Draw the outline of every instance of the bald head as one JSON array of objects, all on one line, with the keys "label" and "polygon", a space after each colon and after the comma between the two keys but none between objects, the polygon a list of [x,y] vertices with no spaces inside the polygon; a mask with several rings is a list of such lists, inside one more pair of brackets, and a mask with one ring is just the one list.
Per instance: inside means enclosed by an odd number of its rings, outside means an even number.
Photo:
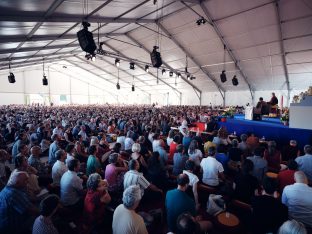
[{"label": "bald head", "polygon": [[304,172],[302,171],[297,171],[296,173],[295,171],[294,178],[296,183],[301,183],[308,184],[308,180]]}]

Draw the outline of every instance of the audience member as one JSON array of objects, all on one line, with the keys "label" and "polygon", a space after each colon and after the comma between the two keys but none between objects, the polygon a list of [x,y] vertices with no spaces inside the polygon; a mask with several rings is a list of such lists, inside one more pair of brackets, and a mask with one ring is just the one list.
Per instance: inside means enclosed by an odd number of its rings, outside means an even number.
[{"label": "audience member", "polygon": [[310,183],[312,183],[312,147],[311,145],[307,145],[304,147],[304,151],[305,155],[303,156],[298,157],[294,160],[297,162],[299,170],[303,171],[306,175]]},{"label": "audience member", "polygon": [[182,173],[183,170],[185,166],[185,162],[188,160],[188,156],[186,154],[185,156],[184,146],[181,144],[179,144],[176,148],[176,153],[174,154],[173,161],[173,169],[172,174],[176,176]]},{"label": "audience member", "polygon": [[298,168],[298,164],[293,160],[289,160],[288,163],[288,169],[284,170],[279,172],[278,177],[279,187],[279,191],[282,192],[285,186],[290,185],[295,183],[294,176],[294,175]]},{"label": "audience member", "polygon": [[52,174],[53,184],[57,186],[61,185],[60,184],[61,179],[63,175],[68,169],[65,163],[66,155],[65,151],[61,149],[57,151],[56,150],[55,157],[57,161],[54,164],[52,168]]},{"label": "audience member", "polygon": [[246,158],[252,161],[254,166],[252,175],[255,176],[258,180],[261,183],[268,169],[267,162],[264,158],[263,160],[263,152],[264,152],[263,148],[259,147],[254,150],[254,156],[248,157]]}]

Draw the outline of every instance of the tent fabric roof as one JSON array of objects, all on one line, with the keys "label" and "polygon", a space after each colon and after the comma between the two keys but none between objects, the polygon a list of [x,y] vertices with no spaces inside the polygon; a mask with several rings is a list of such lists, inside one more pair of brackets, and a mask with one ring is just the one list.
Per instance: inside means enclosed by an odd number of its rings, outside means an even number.
[{"label": "tent fabric roof", "polygon": [[[172,0],[128,0],[48,0],[44,1],[32,0],[6,0],[0,2],[0,70],[8,69],[10,59],[13,67],[38,65],[43,58],[47,62],[61,65],[66,63],[69,69],[78,68],[89,71],[103,80],[109,89],[117,82],[118,71],[114,64],[114,58],[98,54],[96,62],[86,61],[75,34],[82,28],[81,22],[85,17],[91,24],[89,30],[93,31],[95,40],[104,42],[103,49],[126,57],[150,63],[150,52],[155,45],[159,44],[164,66],[168,70],[184,70],[187,56],[188,71],[197,79],[188,81],[184,74],[181,79],[162,74],[154,68],[150,69],[149,73],[145,72],[142,66],[130,71],[128,62],[121,61],[119,76],[122,87],[131,87],[134,81],[137,88],[146,94],[174,90],[178,93],[185,89],[193,89],[199,92],[219,91],[223,96],[225,91],[250,90],[281,90],[304,89],[312,83],[312,1],[306,0],[231,0],[186,0],[182,1]],[[221,84],[220,75],[222,69],[226,70],[228,81]],[[196,21],[203,16],[208,22],[198,26]],[[235,74],[240,84],[233,87],[231,80]]]}]

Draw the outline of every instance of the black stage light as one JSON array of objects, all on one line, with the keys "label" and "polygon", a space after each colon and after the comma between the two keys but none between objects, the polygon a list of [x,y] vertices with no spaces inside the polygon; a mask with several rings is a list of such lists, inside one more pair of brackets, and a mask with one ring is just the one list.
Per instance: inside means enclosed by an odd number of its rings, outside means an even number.
[{"label": "black stage light", "polygon": [[116,87],[119,91],[120,90],[120,86],[119,81],[116,85]]},{"label": "black stage light", "polygon": [[9,83],[15,83],[16,81],[15,80],[15,76],[11,71],[8,77]]},{"label": "black stage light", "polygon": [[132,62],[130,62],[130,69],[133,70],[135,69],[135,64]]},{"label": "black stage light", "polygon": [[80,46],[82,50],[88,53],[93,54],[95,54],[94,53],[96,49],[96,44],[95,44],[92,32],[89,32],[88,29],[88,27],[91,25],[87,22],[83,22],[82,25],[83,25],[83,29],[77,32],[77,35]]},{"label": "black stage light", "polygon": [[132,85],[132,88],[131,88],[133,92],[135,91],[135,87],[136,86]]},{"label": "black stage light", "polygon": [[42,84],[45,86],[49,85],[48,84],[48,80],[46,76],[47,75],[43,75]]},{"label": "black stage light", "polygon": [[227,80],[225,72],[225,71],[224,69],[220,75],[220,78],[222,83],[226,82]]},{"label": "black stage light", "polygon": [[169,74],[170,77],[174,76],[173,75],[173,71],[170,71]]},{"label": "black stage light", "polygon": [[159,52],[156,50],[160,48],[156,46],[154,46],[153,50],[150,55],[151,57],[152,66],[158,68],[162,65],[162,61],[161,57],[160,52]]},{"label": "black stage light", "polygon": [[120,65],[120,59],[116,58],[115,61],[115,66],[119,67]]},{"label": "black stage light", "polygon": [[181,73],[177,73],[177,77],[180,78],[181,78]]},{"label": "black stage light", "polygon": [[145,70],[148,74],[149,70],[149,66],[147,65],[145,65]]},{"label": "black stage light", "polygon": [[235,74],[234,77],[232,79],[232,84],[235,86],[237,86],[239,83],[237,78]]},{"label": "black stage light", "polygon": [[162,69],[162,74],[163,76],[166,72],[166,70],[164,69]]}]

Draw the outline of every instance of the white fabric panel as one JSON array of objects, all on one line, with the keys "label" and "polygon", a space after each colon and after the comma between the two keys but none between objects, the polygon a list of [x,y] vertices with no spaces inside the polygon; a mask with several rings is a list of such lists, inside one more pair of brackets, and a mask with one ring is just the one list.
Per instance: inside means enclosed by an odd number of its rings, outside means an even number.
[{"label": "white fabric panel", "polygon": [[0,91],[0,105],[18,104],[24,104],[24,99],[25,101],[24,94],[20,93],[1,93]]},{"label": "white fabric panel", "polygon": [[246,91],[242,91],[236,92],[230,91],[225,93],[225,105],[228,106],[232,106],[232,105],[236,106],[236,105],[240,106],[244,106],[248,103],[252,104],[252,100],[250,92]]},{"label": "white fabric panel", "polygon": [[54,94],[66,94],[70,93],[69,86],[70,88],[70,81],[69,77],[61,73],[57,72],[50,71],[47,78],[50,86],[51,93]]},{"label": "white fabric panel", "polygon": [[88,96],[86,95],[72,95],[72,103],[75,104],[88,104]]},{"label": "white fabric panel", "polygon": [[202,95],[202,105],[214,105],[212,106],[219,105],[223,105],[223,100],[221,94],[218,92],[203,92]]},{"label": "white fabric panel", "polygon": [[1,72],[0,77],[0,93],[5,92],[14,92],[18,93],[20,92],[24,92],[24,73],[22,72],[14,72],[14,69],[13,72],[14,73],[16,82],[14,83],[9,83],[8,79],[9,71],[7,70],[3,72]]}]

